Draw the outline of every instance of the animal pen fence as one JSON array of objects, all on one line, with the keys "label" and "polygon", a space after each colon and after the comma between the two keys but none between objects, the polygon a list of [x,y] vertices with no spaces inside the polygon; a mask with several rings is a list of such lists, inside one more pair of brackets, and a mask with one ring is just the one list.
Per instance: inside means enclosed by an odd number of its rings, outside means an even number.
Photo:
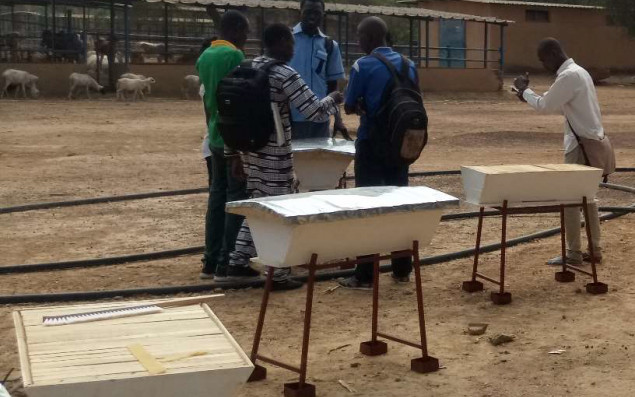
[{"label": "animal pen fence", "polygon": [[[252,25],[251,34],[245,50],[247,57],[254,57],[262,52],[261,34],[266,24],[273,22],[282,22],[293,26],[299,19],[299,1],[257,0],[2,0],[0,7],[0,63],[61,62],[85,64],[99,74],[100,68],[96,64],[114,65],[108,71],[110,86],[118,74],[137,64],[194,64],[203,41],[216,35],[216,28],[222,12],[228,9],[239,9],[247,14]],[[345,64],[350,65],[362,54],[356,41],[356,26],[364,16],[379,15],[386,19],[390,28],[393,47],[412,59],[422,68],[485,68],[502,70],[504,65],[504,28],[510,21],[493,18],[429,10],[416,7],[396,7],[368,6],[327,2],[323,30],[339,42]],[[483,32],[483,41],[479,46],[467,47],[465,43],[455,46],[439,39],[438,24],[448,22],[452,29],[452,22],[479,24]]]}]

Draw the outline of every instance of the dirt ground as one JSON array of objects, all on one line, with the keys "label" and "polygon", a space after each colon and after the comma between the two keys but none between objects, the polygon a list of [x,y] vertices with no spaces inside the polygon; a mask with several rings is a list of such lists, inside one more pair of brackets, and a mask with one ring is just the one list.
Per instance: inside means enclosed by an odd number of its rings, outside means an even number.
[{"label": "dirt ground", "polygon": [[[513,295],[512,305],[497,307],[488,300],[491,283],[483,293],[469,294],[462,292],[459,285],[469,277],[471,258],[423,268],[430,355],[438,357],[444,369],[424,376],[409,371],[409,361],[416,356],[416,350],[390,342],[387,356],[369,358],[358,353],[358,344],[370,337],[370,292],[339,290],[328,294],[324,292],[337,284],[333,281],[320,283],[316,291],[308,378],[322,396],[538,396],[632,396],[635,385],[635,272],[634,215],[603,223],[604,262],[599,268],[601,280],[609,284],[610,293],[594,297],[583,292],[587,279],[579,276],[573,284],[557,284],[553,279],[554,269],[544,266],[544,260],[559,253],[558,236],[509,249],[507,283]],[[0,102],[0,207],[31,203],[205,186],[207,175],[199,150],[204,128],[201,103],[153,98],[143,103],[121,103],[105,97],[95,101],[37,100]],[[0,215],[0,266],[112,256],[202,245],[206,194],[64,208]],[[430,144],[412,170],[458,169],[459,165],[562,162],[562,116],[538,115],[507,92],[491,94],[430,94],[425,97],[430,119]],[[173,259],[95,268],[0,276],[0,295],[198,284],[199,255]],[[263,354],[298,363],[305,289],[273,294],[263,341]],[[635,87],[608,85],[598,87],[605,127],[617,149],[619,167],[635,167]],[[380,329],[417,339],[417,323],[414,285],[393,285],[388,275],[381,275]],[[250,348],[262,290],[230,291],[212,308],[247,352]],[[421,252],[425,256],[471,248],[475,242],[476,220],[442,222],[431,245]],[[11,312],[23,306],[0,306],[0,378],[13,367],[12,379],[20,377]],[[270,367],[267,381],[246,385],[240,396],[281,396],[281,383],[296,379],[290,372]],[[558,225],[556,215],[514,216],[509,223],[510,238]],[[415,178],[413,184],[424,184],[463,198],[459,176]],[[635,198],[627,193],[600,190],[600,205],[631,205]],[[500,219],[485,220],[484,243],[499,239]],[[469,322],[488,322],[488,332],[480,338],[465,333]],[[515,341],[496,348],[486,338],[498,333],[514,334]],[[483,271],[494,273],[499,256],[495,253],[482,256]],[[612,176],[611,182],[635,187],[635,173]],[[547,90],[549,79],[537,79],[537,90]],[[357,391],[351,394],[337,382],[343,380]],[[345,123],[354,130],[358,121],[348,116]],[[554,349],[565,349],[561,355],[547,354]],[[459,211],[475,209],[464,203]]]}]

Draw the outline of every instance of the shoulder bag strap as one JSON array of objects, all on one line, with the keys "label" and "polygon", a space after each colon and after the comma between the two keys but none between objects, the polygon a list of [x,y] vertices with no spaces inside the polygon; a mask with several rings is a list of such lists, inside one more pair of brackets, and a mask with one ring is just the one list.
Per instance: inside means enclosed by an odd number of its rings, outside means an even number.
[{"label": "shoulder bag strap", "polygon": [[399,80],[401,79],[400,73],[398,72],[392,62],[389,61],[386,57],[381,54],[377,52],[374,52],[369,55],[376,58],[380,60],[389,70],[394,79]]}]

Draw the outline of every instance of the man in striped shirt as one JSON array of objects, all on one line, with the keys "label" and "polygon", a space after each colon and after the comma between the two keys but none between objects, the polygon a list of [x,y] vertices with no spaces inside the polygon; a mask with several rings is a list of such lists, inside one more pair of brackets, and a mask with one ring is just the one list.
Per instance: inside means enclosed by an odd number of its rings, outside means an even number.
[{"label": "man in striped shirt", "polygon": [[[343,101],[343,95],[337,91],[331,93],[321,100],[312,92],[294,69],[285,64],[292,58],[294,51],[294,39],[290,29],[282,24],[273,24],[266,28],[264,33],[265,55],[254,59],[253,66],[258,68],[275,59],[282,62],[270,68],[269,80],[271,91],[271,100],[277,104],[280,114],[284,132],[284,142],[278,146],[276,131],[272,131],[268,143],[259,151],[245,153],[242,155],[247,181],[247,191],[252,198],[290,194],[294,193],[294,179],[293,159],[291,147],[291,126],[290,113],[292,108],[297,110],[308,120],[318,122],[325,121],[337,111],[337,105]],[[234,273],[238,274],[241,268],[248,268],[250,258],[255,257],[256,252],[246,219],[239,233],[234,252],[230,253],[230,265],[228,269],[228,279]],[[283,290],[297,288],[303,284],[289,279],[290,269],[275,269],[273,290]]]}]

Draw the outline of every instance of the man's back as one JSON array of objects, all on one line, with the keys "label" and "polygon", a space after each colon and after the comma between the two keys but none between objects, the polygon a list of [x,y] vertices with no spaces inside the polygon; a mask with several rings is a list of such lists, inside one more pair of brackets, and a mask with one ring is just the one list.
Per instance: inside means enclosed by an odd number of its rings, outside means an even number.
[{"label": "man's back", "polygon": [[[386,65],[371,54],[358,59],[355,63],[352,68],[346,95],[345,105],[355,107],[359,101],[362,101],[364,112],[361,117],[358,133],[358,139],[366,139],[368,136],[368,130],[373,119],[381,107],[385,91],[388,86],[392,81],[392,76]],[[388,47],[380,47],[372,51],[382,55],[392,63],[399,72],[402,70],[402,56]],[[414,83],[418,85],[416,70],[414,63],[409,60],[409,77]]]},{"label": "man's back", "polygon": [[237,66],[241,63],[244,58],[244,54],[231,43],[223,40],[217,40],[212,43],[211,47],[206,50],[199,58],[196,65],[199,75],[201,83],[205,88],[204,101],[205,107],[209,115],[209,120],[208,127],[211,147],[222,148],[224,144],[216,125],[218,113],[218,107],[216,101],[216,90],[219,82]]}]

